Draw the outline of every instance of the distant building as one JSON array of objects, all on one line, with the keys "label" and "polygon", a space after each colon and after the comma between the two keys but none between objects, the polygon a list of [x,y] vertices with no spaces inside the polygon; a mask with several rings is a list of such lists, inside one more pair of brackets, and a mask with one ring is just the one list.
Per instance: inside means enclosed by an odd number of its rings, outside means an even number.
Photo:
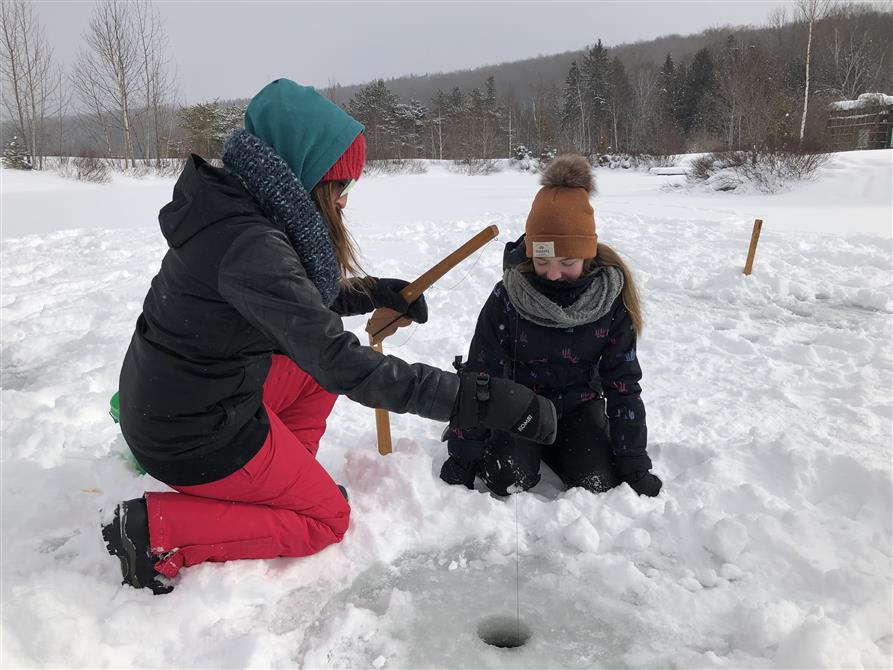
[{"label": "distant building", "polygon": [[893,96],[877,93],[863,93],[855,100],[831,103],[828,107],[829,114],[827,126],[831,148],[837,151],[893,148]]}]

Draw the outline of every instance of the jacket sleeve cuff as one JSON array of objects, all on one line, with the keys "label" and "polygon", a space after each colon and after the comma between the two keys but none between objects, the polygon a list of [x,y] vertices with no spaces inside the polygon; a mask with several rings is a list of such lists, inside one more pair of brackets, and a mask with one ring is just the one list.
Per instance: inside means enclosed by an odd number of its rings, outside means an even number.
[{"label": "jacket sleeve cuff", "polygon": [[352,316],[364,314],[371,312],[376,309],[370,296],[363,290],[346,286],[342,286],[340,291],[334,302],[328,308],[340,316]]}]

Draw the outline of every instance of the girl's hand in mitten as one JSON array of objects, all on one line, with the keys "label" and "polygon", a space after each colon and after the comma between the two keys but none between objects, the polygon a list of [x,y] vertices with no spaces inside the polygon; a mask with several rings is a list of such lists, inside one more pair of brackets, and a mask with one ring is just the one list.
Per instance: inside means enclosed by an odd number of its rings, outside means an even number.
[{"label": "girl's hand in mitten", "polygon": [[624,479],[637,494],[654,497],[658,495],[662,487],[662,481],[655,475],[647,471],[638,471],[626,476]]}]

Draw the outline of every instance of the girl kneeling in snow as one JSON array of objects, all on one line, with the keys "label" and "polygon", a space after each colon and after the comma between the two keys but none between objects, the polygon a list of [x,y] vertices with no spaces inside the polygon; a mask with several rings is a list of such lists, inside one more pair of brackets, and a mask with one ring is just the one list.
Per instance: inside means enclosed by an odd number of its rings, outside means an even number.
[{"label": "girl kneeling in snow", "polygon": [[[367,313],[380,306],[390,307],[421,323],[428,317],[422,298],[409,307],[399,294],[406,281],[366,278],[360,280],[356,252],[342,220],[348,189],[360,176],[366,156],[361,124],[311,88],[281,78],[266,86],[247,106],[244,130],[235,131],[225,144],[222,169],[192,155],[177,182],[172,202],[162,209],[158,220],[170,246],[145,300],[120,376],[120,426],[137,461],[150,475],[176,489],[122,502],[101,530],[109,553],[119,558],[125,584],[165,594],[179,569],[206,561],[310,555],[343,538],[350,515],[346,492],[337,486],[315,457],[337,394],[367,405],[443,421],[452,420],[469,383],[463,376],[377,353],[344,331],[340,316]],[[498,388],[481,413],[482,423],[547,443],[555,439],[555,408],[520,385]],[[520,427],[519,417],[535,416]]]},{"label": "girl kneeling in snow", "polygon": [[640,395],[641,370],[636,357],[636,337],[641,328],[639,300],[630,272],[617,253],[597,240],[594,214],[588,198],[595,185],[587,160],[580,155],[560,155],[547,169],[527,220],[525,235],[505,247],[503,280],[496,285],[480,313],[464,370],[516,381],[553,401],[559,416],[556,444],[545,447],[499,430],[451,428],[447,435],[449,456],[439,475],[445,482],[472,487],[477,475],[497,496],[528,489],[538,483],[541,460],[551,467],[567,486],[580,486],[599,493],[626,481],[639,495],[657,496],[662,481],[650,472],[652,464],[646,452],[645,410]]}]

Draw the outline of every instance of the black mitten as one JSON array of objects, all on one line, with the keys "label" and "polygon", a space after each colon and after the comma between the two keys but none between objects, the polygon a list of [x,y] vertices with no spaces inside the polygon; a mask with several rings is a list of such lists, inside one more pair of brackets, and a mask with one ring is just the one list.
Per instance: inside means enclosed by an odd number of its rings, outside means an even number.
[{"label": "black mitten", "polygon": [[390,278],[379,278],[374,280],[371,289],[372,298],[375,307],[387,307],[404,314],[417,323],[425,323],[428,319],[428,313],[425,298],[422,294],[409,305],[399,292],[410,283],[402,279]]},{"label": "black mitten", "polygon": [[528,440],[543,444],[551,444],[555,442],[557,431],[557,417],[555,408],[551,401],[536,394],[527,387],[509,380],[490,376],[484,373],[462,372],[460,376],[460,385],[451,425],[461,428],[470,428],[481,426],[510,433]]},{"label": "black mitten", "polygon": [[658,495],[662,487],[662,481],[655,475],[647,471],[638,471],[625,476],[624,479],[637,494],[654,497]]}]

